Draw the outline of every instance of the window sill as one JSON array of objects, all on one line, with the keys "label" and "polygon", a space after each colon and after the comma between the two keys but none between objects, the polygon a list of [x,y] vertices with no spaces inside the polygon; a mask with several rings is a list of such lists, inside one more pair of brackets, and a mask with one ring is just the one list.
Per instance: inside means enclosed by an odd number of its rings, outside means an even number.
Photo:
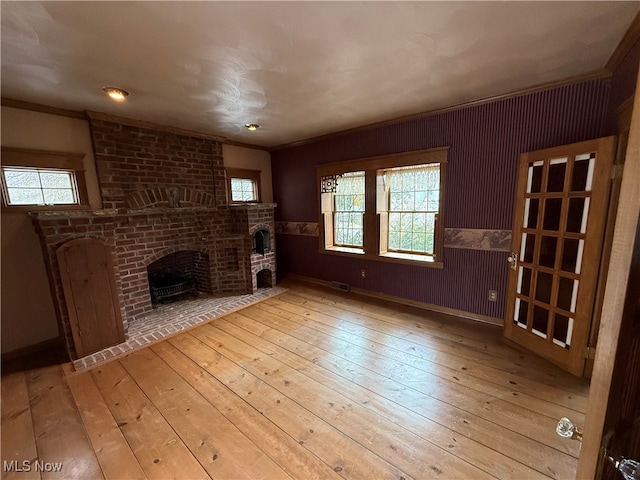
[{"label": "window sill", "polygon": [[443,269],[444,265],[442,261],[436,261],[431,257],[427,257],[420,255],[416,255],[397,253],[388,253],[377,255],[371,254],[367,254],[363,251],[359,249],[343,247],[331,247],[324,249],[320,249],[319,253],[339,256],[363,258],[367,260],[390,263],[411,265],[432,268]]},{"label": "window sill", "polygon": [[351,247],[329,247],[325,249],[328,252],[338,252],[342,253],[353,254],[364,255],[364,250],[359,248]]},{"label": "window sill", "polygon": [[379,254],[381,256],[391,258],[409,260],[421,262],[426,262],[433,263],[434,261],[433,257],[423,255],[407,253],[395,252],[387,252]]},{"label": "window sill", "polygon": [[28,212],[51,211],[85,210],[91,210],[91,206],[87,204],[69,204],[47,205],[10,205],[2,204],[2,211],[7,213],[12,212]]}]

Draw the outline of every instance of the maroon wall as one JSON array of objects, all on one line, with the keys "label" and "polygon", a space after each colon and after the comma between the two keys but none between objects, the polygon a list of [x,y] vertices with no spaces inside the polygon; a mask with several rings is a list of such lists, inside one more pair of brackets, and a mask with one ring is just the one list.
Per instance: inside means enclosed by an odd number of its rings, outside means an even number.
[{"label": "maroon wall", "polygon": [[[520,153],[604,136],[610,85],[609,80],[594,80],[525,95],[354,133],[337,136],[313,143],[272,152],[272,170],[275,201],[278,205],[276,220],[318,222],[318,201],[315,166],[324,163],[450,145],[444,213],[444,228],[511,230],[517,166]],[[503,317],[507,278],[506,254],[502,252],[445,248],[443,270],[377,262],[318,254],[318,238],[281,234],[278,238],[278,272],[289,272],[321,279],[342,281],[358,287],[491,317]],[[488,289],[498,290],[498,302],[487,302]],[[361,268],[367,269],[367,279],[359,279]]]},{"label": "maroon wall", "polygon": [[638,39],[616,68],[612,75],[611,84],[611,94],[608,111],[608,129],[611,134],[616,133],[617,119],[617,109],[635,93],[636,84],[640,60],[640,39]]}]

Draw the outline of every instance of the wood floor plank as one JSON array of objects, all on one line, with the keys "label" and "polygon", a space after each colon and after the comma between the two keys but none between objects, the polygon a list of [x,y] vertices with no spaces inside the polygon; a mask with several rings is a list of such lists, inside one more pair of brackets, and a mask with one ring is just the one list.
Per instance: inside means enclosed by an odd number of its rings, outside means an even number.
[{"label": "wood floor plank", "polygon": [[[23,462],[27,461],[29,465],[34,465],[38,457],[25,375],[22,371],[3,374],[1,380],[1,458],[2,462],[9,462],[10,468],[2,468],[2,479],[10,479],[25,478],[25,473],[20,471],[23,467]],[[30,474],[31,478],[40,478],[40,473],[35,471]]]},{"label": "wood floor plank", "polygon": [[[586,397],[568,394],[562,390],[531,381],[523,380],[518,377],[490,367],[473,368],[474,364],[454,355],[442,353],[417,343],[364,327],[351,325],[346,328],[336,325],[340,320],[327,315],[276,299],[247,309],[247,313],[257,313],[262,310],[296,322],[356,345],[362,345],[362,339],[367,340],[367,349],[384,355],[432,374],[502,399],[506,401],[558,419],[564,416],[573,416],[579,423],[583,421]],[[475,375],[481,369],[483,374]]]},{"label": "wood floor plank", "polygon": [[345,479],[367,479],[388,478],[412,480],[413,477],[377,456],[367,448],[357,443],[336,428],[305,409],[298,403],[263,381],[264,375],[254,376],[212,348],[210,344],[201,341],[192,335],[194,331],[167,340],[174,346],[187,355],[201,367],[223,383],[237,395],[319,458]]},{"label": "wood floor plank", "polygon": [[453,478],[495,478],[481,470],[429,442],[350,401],[342,395],[313,380],[279,361],[264,355],[260,351],[211,325],[207,325],[191,330],[191,334],[240,365],[254,375],[264,375],[264,381],[286,395],[294,395],[298,403],[319,417],[331,423],[360,444],[364,445],[382,458],[416,478],[434,478],[440,475]]},{"label": "wood floor plank", "polygon": [[273,322],[277,321],[277,328],[304,342],[312,344],[380,374],[388,375],[402,384],[429,395],[451,405],[455,405],[464,410],[486,420],[507,426],[514,431],[527,431],[530,437],[542,443],[577,457],[579,453],[579,445],[565,442],[554,433],[557,419],[518,407],[503,400],[466,387],[454,381],[448,381],[411,365],[407,365],[358,345],[352,344],[336,337],[332,337],[299,323],[280,317],[273,317]]},{"label": "wood floor plank", "polygon": [[[206,399],[220,411],[226,418],[264,451],[284,470],[296,478],[326,480],[336,480],[341,477],[328,465],[323,462],[292,437],[287,434],[263,415],[236,395],[182,352],[168,342],[163,342],[153,345],[152,350],[165,361]],[[205,356],[212,353],[206,346],[200,344]]]},{"label": "wood floor plank", "polygon": [[[370,318],[365,315],[353,315],[340,309],[334,309],[319,301],[311,300],[297,292],[287,295],[281,295],[258,306],[267,308],[271,305],[279,306],[278,302],[291,303],[306,309],[312,315],[316,313],[331,317],[335,327],[358,334],[364,328],[379,332],[400,345],[406,345],[416,353],[427,356],[437,363],[463,370],[468,373],[496,381],[508,382],[506,386],[515,387],[522,393],[535,392],[542,398],[584,413],[586,409],[588,390],[588,383],[583,379],[578,379],[549,364],[534,376],[539,378],[531,379],[522,374],[536,368],[535,364],[544,362],[530,354],[522,354],[501,343],[501,335],[493,330],[492,337],[483,338],[483,349],[475,349],[461,348],[460,342],[453,339],[442,339],[437,336],[441,329],[439,322],[432,322],[429,317],[400,321],[396,319],[396,323],[388,323],[390,316],[378,315]],[[478,330],[487,326],[481,325],[472,325],[473,331],[467,326],[470,336],[476,335]],[[571,388],[557,388],[558,376]],[[499,348],[501,353],[497,357],[490,352],[492,348]],[[422,329],[417,330],[412,327],[419,321]],[[523,365],[528,362],[534,364],[525,369]],[[505,348],[509,355],[503,355]]]},{"label": "wood floor plank", "polygon": [[126,356],[120,360],[124,367],[180,437],[193,455],[212,478],[255,479],[290,479],[289,475],[282,469],[255,444],[184,380],[151,349],[144,349]]},{"label": "wood floor plank", "polygon": [[540,474],[554,478],[572,478],[577,464],[574,458],[499,425],[483,419],[397,383],[386,377],[363,369],[354,364],[342,363],[319,349],[280,332],[276,329],[260,323],[248,312],[242,311],[215,321],[217,327],[254,346],[269,356],[280,360],[362,405],[432,441],[439,441],[439,445],[499,478],[534,478],[536,469]]},{"label": "wood floor plank", "polygon": [[210,477],[153,404],[144,394],[119,362],[114,360],[91,371],[91,376],[144,472],[147,478],[206,479]]},{"label": "wood floor plank", "polygon": [[99,391],[88,372],[67,376],[68,383],[77,405],[88,435],[101,467],[106,480],[118,480],[126,478],[131,480],[147,478],[128,444]]},{"label": "wood floor plank", "polygon": [[[302,480],[376,479],[419,480],[430,478],[498,478],[502,480],[567,480],[575,477],[579,444],[555,436],[555,416],[568,414],[579,424],[587,403],[588,385],[530,353],[502,343],[501,329],[454,317],[320,288],[290,283],[288,291],[83,372],[74,372],[56,350],[3,365],[2,390],[2,459],[62,463],[63,472],[3,472],[2,478],[71,478],[142,479],[146,478]],[[182,314],[180,304],[175,305],[176,316]]]},{"label": "wood floor plank", "polygon": [[582,396],[588,391],[588,382],[560,371],[557,367],[528,352],[520,351],[503,344],[491,342],[491,348],[477,336],[477,331],[492,331],[500,337],[502,331],[493,326],[487,325],[434,312],[425,311],[418,315],[415,310],[391,303],[370,299],[364,300],[358,296],[340,294],[324,288],[317,288],[296,284],[294,291],[290,293],[321,305],[322,311],[330,312],[335,306],[347,317],[363,320],[373,319],[402,327],[408,334],[424,332],[440,340],[451,348],[456,348],[460,352],[484,352],[494,357],[490,362],[484,357],[477,359],[483,364],[495,366],[492,362],[503,364],[506,359],[512,363],[510,371],[524,377],[543,383],[556,385],[561,378],[566,390]]},{"label": "wood floor plank", "polygon": [[85,478],[100,479],[104,478],[97,458],[86,433],[72,395],[66,382],[63,378],[61,367],[57,364],[31,370],[26,376],[39,461],[51,465],[51,471],[47,467],[42,473],[42,479],[71,478]]}]

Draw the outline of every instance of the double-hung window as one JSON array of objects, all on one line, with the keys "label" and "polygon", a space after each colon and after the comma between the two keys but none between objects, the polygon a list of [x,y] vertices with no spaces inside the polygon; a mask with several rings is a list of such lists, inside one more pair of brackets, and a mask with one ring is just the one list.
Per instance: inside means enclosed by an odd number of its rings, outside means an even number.
[{"label": "double-hung window", "polygon": [[326,247],[337,251],[357,253],[363,252],[365,197],[365,171],[360,171],[342,173],[336,178],[334,191],[322,193],[323,213],[325,228]]},{"label": "double-hung window", "polygon": [[440,209],[440,164],[434,163],[377,170],[377,181],[378,213],[380,217],[380,254],[402,258],[413,258],[409,255],[423,255],[431,257],[435,256],[436,224]]},{"label": "double-hung window", "polygon": [[448,148],[439,148],[378,157],[374,157],[318,166],[318,184],[320,192],[321,252],[343,254],[359,254],[369,259],[405,263],[413,263],[441,267],[442,263],[444,184]]}]

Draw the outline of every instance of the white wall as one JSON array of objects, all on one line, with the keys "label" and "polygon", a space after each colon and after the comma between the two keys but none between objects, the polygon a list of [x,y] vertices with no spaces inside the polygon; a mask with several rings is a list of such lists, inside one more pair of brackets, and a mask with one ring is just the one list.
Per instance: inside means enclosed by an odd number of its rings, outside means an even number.
[{"label": "white wall", "polygon": [[224,167],[239,168],[261,171],[261,187],[262,201],[265,203],[273,203],[273,196],[271,172],[271,161],[269,152],[262,150],[248,148],[229,145],[223,145]]},{"label": "white wall", "polygon": [[[1,352],[6,353],[58,337],[58,327],[39,239],[27,213],[3,209],[1,219],[1,306],[0,311],[1,333]],[[84,120],[6,107],[0,108],[2,146],[85,154],[86,179],[90,205],[94,208],[101,208],[100,199],[88,123]]]}]

